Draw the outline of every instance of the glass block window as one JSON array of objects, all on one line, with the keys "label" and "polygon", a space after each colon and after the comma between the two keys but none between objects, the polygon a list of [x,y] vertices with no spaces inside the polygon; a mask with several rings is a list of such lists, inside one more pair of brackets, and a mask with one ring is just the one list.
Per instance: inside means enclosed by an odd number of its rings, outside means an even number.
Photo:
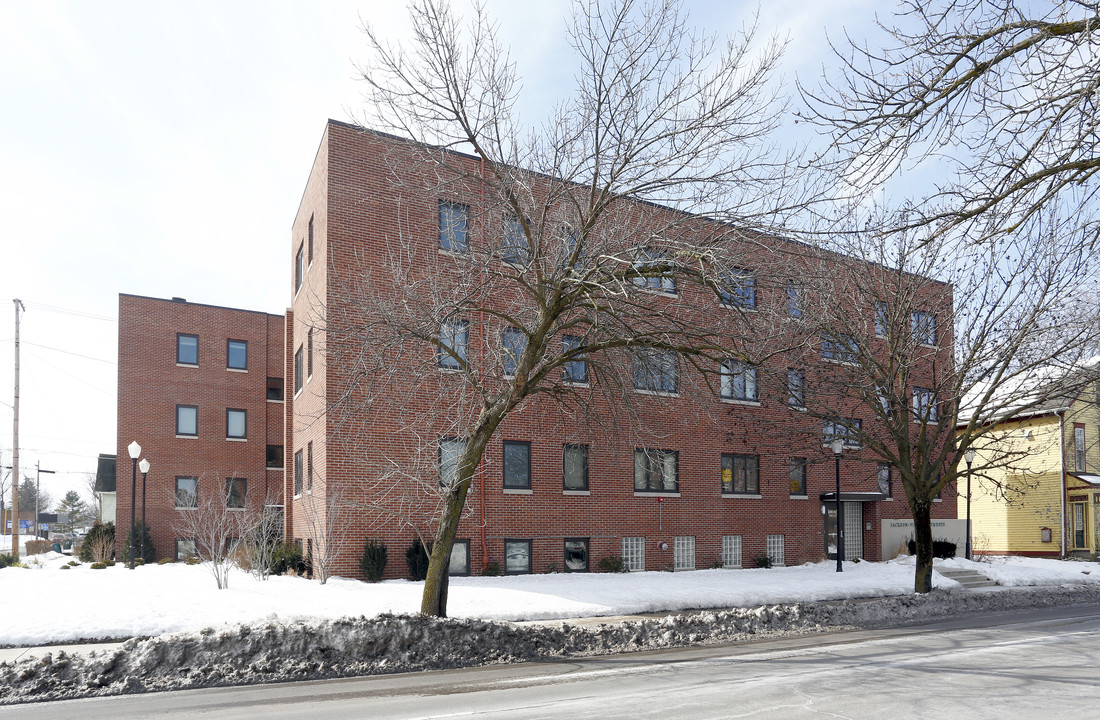
[{"label": "glass block window", "polygon": [[621,546],[622,550],[621,554],[627,571],[633,572],[645,570],[645,537],[624,537],[621,541]]},{"label": "glass block window", "polygon": [[766,551],[774,566],[781,566],[785,565],[785,536],[781,534],[769,534],[766,538]]},{"label": "glass block window", "polygon": [[676,536],[674,539],[674,570],[688,570],[695,569],[695,536]]},{"label": "glass block window", "polygon": [[729,568],[742,568],[742,535],[726,535],[722,537],[722,562],[724,567]]}]

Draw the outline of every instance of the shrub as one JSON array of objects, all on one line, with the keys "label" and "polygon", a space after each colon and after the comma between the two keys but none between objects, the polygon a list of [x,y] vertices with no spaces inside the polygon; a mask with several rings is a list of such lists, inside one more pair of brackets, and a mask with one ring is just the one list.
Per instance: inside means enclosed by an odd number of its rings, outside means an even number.
[{"label": "shrub", "polygon": [[276,545],[272,553],[271,574],[280,575],[292,572],[301,575],[305,574],[306,568],[301,549],[295,542],[281,542]]},{"label": "shrub", "polygon": [[[955,557],[957,550],[957,544],[949,541],[937,540],[933,540],[933,558],[947,559]],[[916,545],[915,540],[911,539],[908,542],[908,551],[910,555],[916,555]]]},{"label": "shrub", "polygon": [[171,557],[165,557],[158,561],[158,565],[162,565],[174,563],[177,561]]},{"label": "shrub", "polygon": [[754,557],[754,567],[768,569],[773,567],[773,557],[766,555]]},{"label": "shrub", "polygon": [[5,553],[0,553],[0,568],[8,567],[14,565],[16,562],[14,555]]},{"label": "shrub", "polygon": [[90,565],[90,568],[94,570],[104,569],[107,567],[106,563],[100,562],[95,562]]},{"label": "shrub", "polygon": [[64,565],[59,568],[61,570],[70,570],[71,568],[72,567],[68,565]]},{"label": "shrub", "polygon": [[504,574],[499,564],[495,561],[491,561],[487,563],[483,572],[483,576],[500,576]]},{"label": "shrub", "polygon": [[188,556],[185,562],[187,565],[191,566],[199,564],[201,562],[198,557],[194,556]]},{"label": "shrub", "polygon": [[627,565],[621,556],[607,556],[598,561],[597,566],[601,572],[616,573],[624,573],[628,571]]},{"label": "shrub", "polygon": [[382,578],[388,559],[388,549],[385,543],[368,538],[360,562],[360,566],[364,576],[368,582],[378,582]]},{"label": "shrub", "polygon": [[407,550],[405,556],[410,578],[415,581],[421,581],[425,579],[427,574],[429,562],[428,550],[417,536]]},{"label": "shrub", "polygon": [[82,544],[78,556],[81,561],[102,563],[112,558],[114,553],[115,537],[115,527],[113,522],[104,523],[96,522],[89,531]]},{"label": "shrub", "polygon": [[549,574],[554,574],[559,573],[559,566],[555,563],[548,563],[545,568],[545,572]]},{"label": "shrub", "polygon": [[[130,547],[132,542],[135,552],[135,565],[154,562],[156,561],[156,552],[148,528],[139,521],[128,535],[126,544],[121,550],[122,556],[122,560],[128,564],[130,557]],[[142,556],[141,543],[144,535],[145,550]]]}]

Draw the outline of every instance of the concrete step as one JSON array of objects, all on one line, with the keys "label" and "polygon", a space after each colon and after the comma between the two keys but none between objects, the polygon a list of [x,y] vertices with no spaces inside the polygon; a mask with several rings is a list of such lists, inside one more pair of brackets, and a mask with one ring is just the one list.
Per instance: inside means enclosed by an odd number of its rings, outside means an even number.
[{"label": "concrete step", "polygon": [[941,575],[959,583],[967,590],[993,587],[997,587],[997,583],[991,580],[978,571],[965,569],[943,568],[936,567],[935,571]]}]

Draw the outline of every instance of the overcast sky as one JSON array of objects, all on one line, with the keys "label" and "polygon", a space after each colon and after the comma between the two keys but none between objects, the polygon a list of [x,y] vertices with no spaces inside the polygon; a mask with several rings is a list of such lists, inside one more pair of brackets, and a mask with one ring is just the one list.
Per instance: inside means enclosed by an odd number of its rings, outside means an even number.
[{"label": "overcast sky", "polygon": [[[291,225],[326,119],[350,120],[363,106],[353,64],[366,58],[360,23],[367,20],[398,41],[409,33],[403,3],[377,0],[308,2],[193,0],[187,2],[2,0],[0,8],[0,238],[3,254],[0,300],[0,448],[4,465],[11,465],[15,297],[27,306],[21,322],[20,466],[33,476],[36,461],[57,475],[43,475],[42,486],[56,500],[94,473],[97,454],[115,451],[118,293],[128,293],[281,313],[290,302]],[[523,78],[522,115],[536,121],[569,89],[571,60],[564,32],[568,1],[487,0]],[[792,38],[784,64],[786,77],[813,75],[827,57],[826,36],[868,27],[881,4],[870,0],[768,1],[761,10],[760,29]],[[750,21],[757,4],[738,0],[687,1],[693,22],[726,35]]]}]

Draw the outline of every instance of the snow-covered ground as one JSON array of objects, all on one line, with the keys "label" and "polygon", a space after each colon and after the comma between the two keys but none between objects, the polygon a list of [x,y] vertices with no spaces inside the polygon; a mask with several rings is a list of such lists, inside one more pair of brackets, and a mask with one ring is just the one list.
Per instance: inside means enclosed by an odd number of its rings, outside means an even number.
[{"label": "snow-covered ground", "polygon": [[[140,637],[267,621],[311,623],[323,619],[417,613],[423,584],[398,579],[375,584],[339,578],[324,584],[296,577],[272,577],[263,582],[234,569],[227,589],[218,590],[208,569],[179,563],[139,567],[131,572],[122,564],[96,571],[86,564],[62,570],[71,557],[50,553],[24,559],[30,567],[0,569],[0,585],[9,603],[19,603],[0,625],[0,646],[44,645],[86,640]],[[903,595],[913,590],[913,559],[904,557],[885,563],[847,562],[839,575],[832,561],[785,568],[615,574],[547,574],[499,577],[457,577],[451,579],[448,608],[451,617],[509,621],[606,616],[705,608],[724,608]],[[1100,564],[1021,558],[1000,558],[975,564],[959,559],[941,562],[944,567],[975,567],[1003,586],[1100,583]],[[936,574],[933,585],[947,590],[958,587],[956,582]]]},{"label": "snow-covered ground", "polygon": [[[1100,564],[1003,558],[976,567],[1005,586],[1040,586],[1004,592],[959,591],[957,583],[936,574],[937,593],[912,594],[913,567],[911,558],[882,563],[846,563],[843,575],[830,562],[764,570],[708,570],[680,573],[553,575],[452,579],[448,620],[415,615],[421,584],[397,580],[374,585],[336,578],[324,586],[309,580],[281,577],[262,582],[234,572],[228,589],[217,591],[212,576],[201,566],[174,565],[93,570],[87,566],[61,570],[69,558],[50,554],[29,559],[30,568],[0,569],[0,588],[7,598],[23,598],[0,630],[0,643],[27,644],[138,636],[113,649],[69,655],[63,651],[0,665],[0,704],[211,686],[329,678],[572,657],[699,644],[736,642],[747,638],[907,623],[965,614],[1042,606],[1100,604]],[[691,608],[730,609],[606,623],[547,622],[518,625],[497,621],[656,612]],[[968,562],[954,559],[943,566],[968,567]]]}]

